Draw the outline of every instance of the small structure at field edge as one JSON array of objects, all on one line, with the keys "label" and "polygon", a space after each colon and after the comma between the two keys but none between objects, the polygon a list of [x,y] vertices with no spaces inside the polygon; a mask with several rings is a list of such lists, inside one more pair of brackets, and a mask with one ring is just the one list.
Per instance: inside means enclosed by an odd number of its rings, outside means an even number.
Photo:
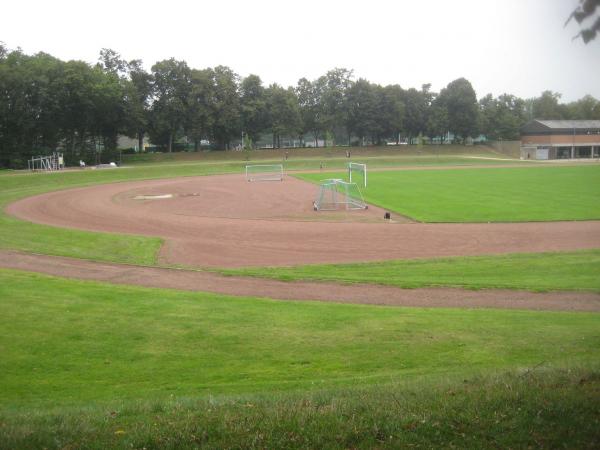
[{"label": "small structure at field edge", "polygon": [[600,158],[600,120],[533,120],[521,127],[521,159],[545,160],[564,159],[587,159]]},{"label": "small structure at field edge", "polygon": [[39,156],[28,160],[28,170],[33,171],[56,171],[64,169],[64,158],[62,153],[55,152],[49,156]]}]

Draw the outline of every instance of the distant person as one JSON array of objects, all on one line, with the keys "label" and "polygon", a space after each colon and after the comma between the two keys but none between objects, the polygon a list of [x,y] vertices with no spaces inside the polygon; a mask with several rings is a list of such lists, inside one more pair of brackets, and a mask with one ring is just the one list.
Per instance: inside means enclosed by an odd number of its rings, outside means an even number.
[{"label": "distant person", "polygon": [[287,150],[285,153],[285,160],[288,160],[289,153]]},{"label": "distant person", "polygon": [[351,155],[349,150],[347,150],[346,153],[346,157],[349,158],[350,158],[350,154]]}]

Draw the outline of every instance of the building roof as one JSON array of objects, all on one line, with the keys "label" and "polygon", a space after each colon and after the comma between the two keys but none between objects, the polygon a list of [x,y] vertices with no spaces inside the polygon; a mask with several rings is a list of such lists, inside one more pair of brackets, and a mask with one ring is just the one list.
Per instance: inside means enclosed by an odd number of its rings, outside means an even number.
[{"label": "building roof", "polygon": [[573,134],[597,134],[600,130],[600,120],[545,120],[535,119],[525,124],[521,129],[521,135],[535,135],[539,134],[544,135]]},{"label": "building roof", "polygon": [[554,129],[568,129],[595,128],[600,128],[600,120],[543,120],[535,119],[535,121],[549,128]]}]

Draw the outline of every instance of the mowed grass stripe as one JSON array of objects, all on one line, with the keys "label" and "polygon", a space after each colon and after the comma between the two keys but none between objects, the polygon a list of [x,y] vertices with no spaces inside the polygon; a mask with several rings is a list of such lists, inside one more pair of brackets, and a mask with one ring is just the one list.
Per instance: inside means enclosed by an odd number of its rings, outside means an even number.
[{"label": "mowed grass stripe", "polygon": [[587,364],[600,359],[600,315],[589,313],[563,313],[520,311],[397,308],[319,303],[289,302],[112,285],[103,283],[77,281],[10,270],[0,270],[0,408],[41,407],[84,404],[100,401],[242,393],[366,384],[456,374],[534,366],[542,362],[549,364]]},{"label": "mowed grass stripe", "polygon": [[[600,218],[600,165],[585,166],[494,168],[450,170],[372,171],[368,172],[368,186],[362,189],[366,201],[422,222],[499,222],[593,220]],[[347,178],[347,174],[340,172],[297,175],[301,178],[315,182],[326,178]]]},{"label": "mowed grass stripe", "polygon": [[547,253],[442,258],[415,260],[398,260],[353,264],[332,264],[283,267],[249,268],[221,270],[222,274],[264,277],[287,281],[309,280],[314,281],[331,281],[349,283],[372,283],[407,288],[432,287],[455,287],[471,289],[484,289],[499,288],[538,291],[565,290],[584,290],[600,292],[600,249],[586,251]]}]

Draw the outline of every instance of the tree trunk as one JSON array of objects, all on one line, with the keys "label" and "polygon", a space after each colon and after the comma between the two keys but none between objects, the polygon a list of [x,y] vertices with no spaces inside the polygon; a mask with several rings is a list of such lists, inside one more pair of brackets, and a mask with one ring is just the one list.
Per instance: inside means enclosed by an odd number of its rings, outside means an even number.
[{"label": "tree trunk", "polygon": [[169,133],[168,146],[168,152],[171,153],[172,153],[173,135],[173,133],[171,132]]},{"label": "tree trunk", "polygon": [[194,151],[197,152],[199,148],[199,141],[196,137],[194,140]]},{"label": "tree trunk", "polygon": [[138,152],[140,153],[144,151],[143,143],[144,137],[144,132],[142,131],[138,131]]}]

